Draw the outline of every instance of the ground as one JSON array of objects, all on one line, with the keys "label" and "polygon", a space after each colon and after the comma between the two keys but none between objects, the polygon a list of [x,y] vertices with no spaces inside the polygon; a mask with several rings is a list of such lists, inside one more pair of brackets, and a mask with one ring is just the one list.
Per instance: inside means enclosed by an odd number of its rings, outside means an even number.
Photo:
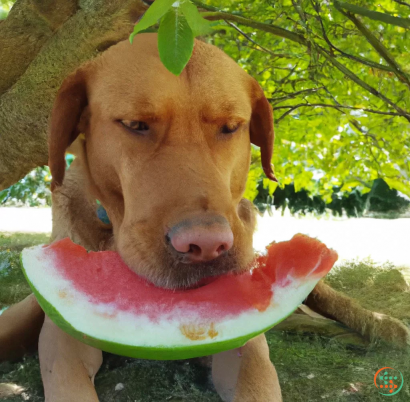
[{"label": "ground", "polygon": [[[403,389],[394,397],[394,401],[410,401],[409,377],[410,369],[409,352],[379,343],[364,347],[341,343],[338,339],[309,334],[271,330],[267,334],[272,359],[277,369],[282,386],[284,402],[314,402],[318,401],[345,402],[365,401],[370,402],[385,401],[385,396],[380,395],[373,383],[373,377],[380,368],[388,366],[400,370],[406,378]],[[213,402],[221,401],[212,388],[209,370],[195,361],[153,362],[105,355],[104,364],[95,382],[101,402],[161,402],[166,401]],[[365,307],[402,319],[406,324],[410,325],[410,294],[405,271],[392,265],[381,265],[364,260],[359,262],[343,262],[328,275],[327,280],[333,287],[355,298]],[[30,292],[19,266],[19,251],[29,245],[47,242],[47,234],[12,234],[0,234],[0,310],[21,299]],[[0,383],[15,384],[25,389],[23,394],[7,397],[1,400],[12,402],[25,400],[44,401],[37,356],[31,356],[19,361],[0,363]]]}]

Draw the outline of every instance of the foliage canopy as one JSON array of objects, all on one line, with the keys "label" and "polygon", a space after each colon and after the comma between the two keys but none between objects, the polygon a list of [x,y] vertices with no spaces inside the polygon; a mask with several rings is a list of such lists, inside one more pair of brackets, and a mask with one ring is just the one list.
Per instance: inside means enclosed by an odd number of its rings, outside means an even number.
[{"label": "foliage canopy", "polygon": [[[320,2],[313,0],[286,0],[279,2],[261,0],[252,2],[238,1],[220,1],[217,6],[232,13],[219,32],[210,39],[234,58],[252,75],[257,78],[274,108],[276,131],[274,162],[276,174],[283,186],[293,182],[296,190],[305,189],[315,194],[319,193],[327,202],[331,201],[334,186],[346,192],[356,187],[363,192],[370,191],[373,179],[382,178],[393,188],[410,196],[410,161],[409,157],[410,137],[410,18],[410,4],[400,1],[385,0],[375,3],[368,0],[355,0],[355,6],[340,2]],[[260,30],[250,26],[249,18],[265,25]],[[265,32],[274,27],[277,33]],[[257,177],[261,172],[255,164]],[[237,21],[238,12],[243,15]]]},{"label": "foliage canopy", "polygon": [[[375,180],[382,178],[392,188],[410,196],[410,3],[400,0],[381,0],[376,3],[369,0],[352,0],[348,3],[337,0],[324,1],[312,0],[235,0],[184,0],[178,1],[156,0],[136,26],[132,36],[160,23],[159,32],[163,39],[161,56],[166,67],[178,75],[189,58],[193,47],[189,36],[205,34],[204,39],[220,47],[260,82],[274,110],[276,130],[275,150],[273,164],[282,189],[292,184],[295,192],[306,191],[330,204],[335,198],[335,191],[343,193],[355,190],[360,194],[369,193]],[[272,197],[277,185],[265,179],[259,163],[260,153],[255,147],[252,154],[252,164],[246,193],[246,197],[254,201],[260,192],[267,192]],[[202,19],[193,5],[200,9]]]}]

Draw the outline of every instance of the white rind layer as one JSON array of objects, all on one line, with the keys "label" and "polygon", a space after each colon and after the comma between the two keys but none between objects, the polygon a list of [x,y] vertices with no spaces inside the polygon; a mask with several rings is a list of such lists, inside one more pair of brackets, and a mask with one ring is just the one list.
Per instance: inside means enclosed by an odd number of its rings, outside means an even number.
[{"label": "white rind layer", "polygon": [[[213,321],[213,338],[207,336],[203,339],[191,340],[180,328],[208,328],[211,322],[200,317],[203,305],[197,311],[191,307],[187,309],[177,307],[169,314],[154,322],[146,316],[134,314],[130,312],[118,311],[115,305],[103,304],[93,304],[88,300],[87,295],[76,290],[72,282],[62,277],[54,267],[53,258],[50,254],[46,255],[42,246],[37,246],[32,248],[23,250],[22,255],[23,267],[30,282],[44,298],[49,303],[57,310],[59,314],[79,332],[95,338],[126,345],[145,347],[183,347],[220,342],[259,332],[275,324],[290,315],[303,301],[313,289],[319,278],[306,278],[302,280],[293,280],[287,287],[272,286],[273,296],[270,305],[264,312],[260,312],[256,309],[252,309],[235,316],[226,317],[221,321]],[[156,305],[148,306],[155,311]]]}]

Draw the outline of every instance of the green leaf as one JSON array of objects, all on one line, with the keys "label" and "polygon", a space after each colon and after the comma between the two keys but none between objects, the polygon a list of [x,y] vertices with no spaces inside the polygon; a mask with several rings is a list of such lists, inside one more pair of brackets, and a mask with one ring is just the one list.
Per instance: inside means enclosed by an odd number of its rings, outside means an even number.
[{"label": "green leaf", "polygon": [[3,201],[7,199],[9,195],[9,190],[7,189],[0,191],[0,206],[3,202]]},{"label": "green leaf", "polygon": [[203,18],[199,12],[196,6],[188,0],[184,0],[180,6],[182,11],[190,27],[193,32],[194,36],[209,34],[212,30],[211,22]]},{"label": "green leaf", "polygon": [[158,33],[158,47],[161,60],[167,69],[175,75],[179,75],[187,64],[192,54],[194,42],[194,35],[185,17],[182,13],[180,7],[172,7],[165,15],[162,19]]},{"label": "green leaf", "polygon": [[158,32],[158,28],[153,26],[151,27],[150,27],[139,32],[138,32],[139,34],[144,33],[156,33]]},{"label": "green leaf", "polygon": [[407,182],[405,185],[402,181],[396,179],[392,179],[384,178],[384,179],[389,186],[389,187],[398,191],[410,197],[410,183]]},{"label": "green leaf", "polygon": [[309,171],[304,171],[300,173],[295,175],[294,184],[295,188],[295,192],[298,192],[307,187],[311,181],[313,176],[313,173]]},{"label": "green leaf", "polygon": [[141,19],[134,27],[133,33],[129,37],[130,42],[132,43],[133,39],[137,34],[155,24],[161,19],[171,7],[174,4],[175,0],[156,0],[148,9],[145,13]]},{"label": "green leaf", "polygon": [[[349,192],[354,188],[362,185],[362,183],[358,181],[350,181],[345,183],[344,183],[340,191],[343,192]],[[370,192],[370,189],[369,190]]]},{"label": "green leaf", "polygon": [[259,167],[254,165],[252,165],[248,175],[245,191],[243,197],[249,200],[250,201],[254,201],[254,200],[258,194],[257,185],[258,187],[258,181],[259,177],[263,174],[263,170]]},{"label": "green leaf", "polygon": [[263,178],[262,182],[263,186],[263,188],[268,190],[268,194],[272,197],[274,193],[278,186],[278,182],[274,182],[267,178]]}]

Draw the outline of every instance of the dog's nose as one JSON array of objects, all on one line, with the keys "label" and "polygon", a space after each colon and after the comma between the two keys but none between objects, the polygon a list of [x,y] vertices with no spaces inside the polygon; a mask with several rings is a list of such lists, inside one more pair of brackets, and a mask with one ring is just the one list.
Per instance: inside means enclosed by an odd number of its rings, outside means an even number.
[{"label": "dog's nose", "polygon": [[233,234],[227,221],[221,217],[215,217],[217,218],[188,220],[180,223],[170,230],[169,235],[170,241],[172,246],[177,252],[185,254],[191,262],[203,262],[213,260],[230,249],[233,244]]}]

